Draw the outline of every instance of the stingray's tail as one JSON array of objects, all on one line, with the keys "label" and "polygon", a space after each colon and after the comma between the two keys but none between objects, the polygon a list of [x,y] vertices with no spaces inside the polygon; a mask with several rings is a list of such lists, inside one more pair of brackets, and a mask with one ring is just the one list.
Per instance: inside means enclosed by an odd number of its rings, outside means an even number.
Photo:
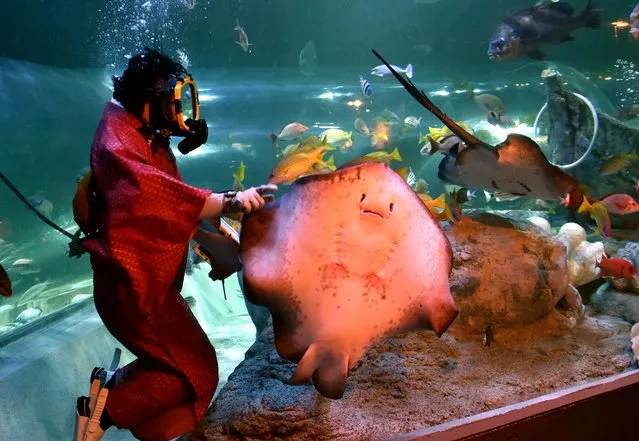
[{"label": "stingray's tail", "polygon": [[308,349],[300,361],[296,370],[288,382],[290,385],[298,385],[307,384],[312,379],[316,389],[322,395],[328,398],[337,399],[341,398],[345,391],[348,374],[349,357],[344,351],[326,344],[318,343],[313,343]]},{"label": "stingray's tail", "polygon": [[373,49],[372,51],[386,66],[408,92],[423,106],[432,113],[456,135],[466,143],[469,147],[484,143],[465,130],[433,104],[423,91],[419,91],[413,82],[409,79],[404,78],[392,68],[390,64],[385,60]]}]

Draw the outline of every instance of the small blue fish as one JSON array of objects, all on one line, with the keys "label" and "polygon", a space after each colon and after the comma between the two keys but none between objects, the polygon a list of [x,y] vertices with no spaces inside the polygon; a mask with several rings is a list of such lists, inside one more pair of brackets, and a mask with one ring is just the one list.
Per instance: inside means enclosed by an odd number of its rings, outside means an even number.
[{"label": "small blue fish", "polygon": [[362,92],[365,96],[370,97],[373,95],[372,87],[370,83],[362,76],[360,74],[359,79],[359,81],[361,86]]}]

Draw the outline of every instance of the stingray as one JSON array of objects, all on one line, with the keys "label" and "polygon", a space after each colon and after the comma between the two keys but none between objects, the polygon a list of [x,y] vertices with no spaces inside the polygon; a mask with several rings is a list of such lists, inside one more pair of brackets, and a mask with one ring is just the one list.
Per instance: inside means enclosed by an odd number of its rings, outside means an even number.
[{"label": "stingray", "polygon": [[282,197],[245,217],[241,228],[240,245],[245,295],[250,302],[265,306],[272,312],[276,351],[283,358],[299,364],[288,382],[294,385],[313,383],[318,392],[328,398],[342,398],[350,369],[374,343],[391,334],[419,328],[433,330],[440,336],[446,331],[458,313],[449,289],[448,279],[452,268],[452,252],[449,242],[424,204],[403,178],[383,162],[370,162],[339,169],[329,173],[298,178]]},{"label": "stingray", "polygon": [[571,195],[570,206],[576,209],[581,202],[579,182],[548,161],[541,149],[532,139],[520,134],[509,134],[504,142],[494,147],[480,140],[462,128],[433,104],[423,91],[419,91],[412,81],[402,77],[373,49],[374,54],[386,65],[409,93],[421,104],[439,119],[458,137],[468,146],[462,150],[453,149],[440,162],[438,175],[440,179],[448,183],[465,187],[548,200],[556,200]]}]

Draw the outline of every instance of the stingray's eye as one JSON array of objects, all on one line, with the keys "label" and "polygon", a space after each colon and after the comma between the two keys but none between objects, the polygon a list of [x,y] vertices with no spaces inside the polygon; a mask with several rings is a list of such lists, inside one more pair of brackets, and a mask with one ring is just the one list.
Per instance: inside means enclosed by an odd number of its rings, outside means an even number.
[{"label": "stingray's eye", "polygon": [[394,207],[394,203],[390,203],[390,207],[389,207],[391,212],[392,212]]},{"label": "stingray's eye", "polygon": [[366,195],[364,194],[362,194],[360,201],[361,202],[365,199]]}]

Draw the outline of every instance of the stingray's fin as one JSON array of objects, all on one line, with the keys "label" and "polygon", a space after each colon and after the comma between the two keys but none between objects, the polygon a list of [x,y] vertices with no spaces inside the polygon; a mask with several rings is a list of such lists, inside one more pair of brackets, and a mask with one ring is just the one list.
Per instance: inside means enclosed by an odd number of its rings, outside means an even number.
[{"label": "stingray's fin", "polygon": [[322,395],[328,398],[337,399],[341,398],[345,391],[348,374],[348,370],[349,356],[344,352],[334,347],[327,343],[313,343],[306,352],[299,363],[296,370],[287,384],[296,385],[306,384],[312,379],[316,389]]}]

